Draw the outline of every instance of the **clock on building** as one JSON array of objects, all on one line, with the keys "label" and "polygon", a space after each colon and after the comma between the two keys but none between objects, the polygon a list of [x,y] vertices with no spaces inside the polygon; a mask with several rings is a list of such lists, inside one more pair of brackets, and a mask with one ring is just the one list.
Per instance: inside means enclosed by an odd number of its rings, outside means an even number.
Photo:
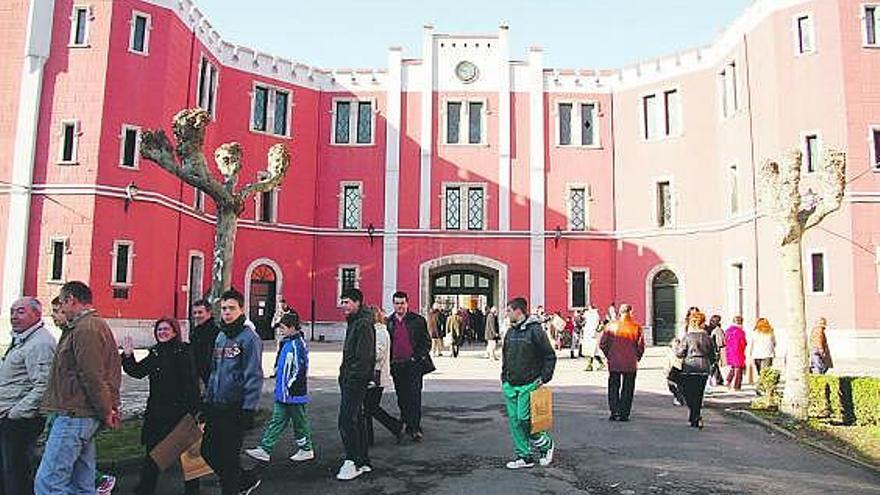
[{"label": "clock on building", "polygon": [[456,75],[462,82],[469,83],[475,82],[479,75],[478,67],[473,63],[469,61],[462,61],[456,66],[455,71]]}]

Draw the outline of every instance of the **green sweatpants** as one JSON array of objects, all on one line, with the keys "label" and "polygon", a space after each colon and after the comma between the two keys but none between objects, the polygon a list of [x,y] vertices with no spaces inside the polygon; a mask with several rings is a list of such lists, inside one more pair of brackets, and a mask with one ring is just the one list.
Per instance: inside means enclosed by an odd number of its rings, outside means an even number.
[{"label": "green sweatpants", "polygon": [[275,402],[272,416],[267,425],[262,438],[260,445],[265,451],[271,453],[278,442],[282,434],[290,423],[294,430],[294,436],[297,447],[304,450],[312,450],[313,448],[310,429],[305,404],[287,404]]},{"label": "green sweatpants", "polygon": [[502,387],[510,429],[513,441],[515,454],[519,458],[532,458],[534,450],[542,457],[554,443],[548,432],[531,433],[530,408],[530,394],[539,387],[536,383],[519,386],[514,386],[504,381]]}]

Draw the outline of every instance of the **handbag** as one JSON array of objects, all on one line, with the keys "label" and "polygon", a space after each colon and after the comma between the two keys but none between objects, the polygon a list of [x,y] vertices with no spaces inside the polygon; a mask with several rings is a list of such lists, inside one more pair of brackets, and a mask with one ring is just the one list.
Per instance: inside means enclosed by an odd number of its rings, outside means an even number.
[{"label": "handbag", "polygon": [[191,414],[187,413],[180,420],[172,431],[150,451],[149,455],[156,464],[160,471],[163,471],[179,460],[181,454],[188,450],[196,443],[201,441],[203,433],[197,422]]},{"label": "handbag", "polygon": [[425,375],[436,371],[436,367],[430,355],[428,354],[423,356],[418,360],[417,365],[422,375]]},{"label": "handbag", "polygon": [[548,431],[552,428],[553,422],[552,391],[546,386],[542,386],[530,393],[531,434],[536,434],[541,432]]}]

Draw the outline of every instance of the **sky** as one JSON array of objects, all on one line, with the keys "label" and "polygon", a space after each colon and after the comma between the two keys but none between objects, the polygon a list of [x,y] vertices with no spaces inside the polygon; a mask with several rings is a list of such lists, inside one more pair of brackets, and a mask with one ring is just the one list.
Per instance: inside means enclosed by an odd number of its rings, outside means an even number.
[{"label": "sky", "polygon": [[495,33],[501,21],[510,25],[511,59],[525,59],[528,46],[543,46],[545,66],[560,68],[614,68],[710,43],[720,31],[742,13],[753,0],[443,0],[246,0],[194,0],[224,39],[277,56],[324,68],[382,68],[386,66],[388,46],[403,46],[405,58],[420,58],[422,26],[427,23],[434,24],[436,33]]}]

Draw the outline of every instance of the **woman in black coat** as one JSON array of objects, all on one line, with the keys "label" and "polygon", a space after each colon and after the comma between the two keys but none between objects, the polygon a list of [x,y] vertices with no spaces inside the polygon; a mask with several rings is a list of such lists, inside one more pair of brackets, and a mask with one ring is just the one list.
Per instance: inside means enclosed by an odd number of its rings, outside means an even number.
[{"label": "woman in black coat", "polygon": [[681,376],[683,392],[689,411],[689,422],[691,427],[703,429],[703,420],[701,414],[706,384],[717,355],[714,343],[710,335],[703,330],[705,315],[698,310],[690,315],[686,333],[681,338],[676,349],[676,356],[682,359]]},{"label": "woman in black coat", "polygon": [[[199,391],[194,360],[189,346],[181,341],[179,324],[175,319],[163,318],[154,323],[154,334],[157,344],[150,348],[147,356],[139,362],[134,357],[131,337],[125,337],[122,361],[122,367],[126,374],[137,379],[149,377],[149,393],[141,436],[142,445],[145,445],[147,454],[142,467],[140,480],[134,492],[140,495],[153,495],[160,471],[148,453],[170,433],[184,416],[189,413],[195,415],[199,405]],[[186,483],[186,494],[199,493],[198,479]]]}]

